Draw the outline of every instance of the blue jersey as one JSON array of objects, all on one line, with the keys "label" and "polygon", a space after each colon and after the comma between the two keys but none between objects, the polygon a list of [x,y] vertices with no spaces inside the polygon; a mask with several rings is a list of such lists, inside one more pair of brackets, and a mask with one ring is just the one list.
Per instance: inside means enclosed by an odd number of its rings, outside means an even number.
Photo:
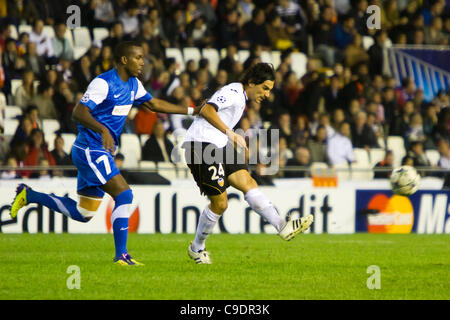
[{"label": "blue jersey", "polygon": [[[135,77],[130,77],[126,83],[121,79],[116,69],[113,68],[92,80],[80,101],[84,105],[90,108],[92,116],[100,123],[108,128],[117,148],[119,142],[119,138],[129,112],[133,105],[137,106],[152,99],[152,97],[144,88],[141,82]],[[75,143],[79,146],[88,146],[92,149],[102,148],[102,140],[100,134],[79,124],[78,127],[78,135]]]}]

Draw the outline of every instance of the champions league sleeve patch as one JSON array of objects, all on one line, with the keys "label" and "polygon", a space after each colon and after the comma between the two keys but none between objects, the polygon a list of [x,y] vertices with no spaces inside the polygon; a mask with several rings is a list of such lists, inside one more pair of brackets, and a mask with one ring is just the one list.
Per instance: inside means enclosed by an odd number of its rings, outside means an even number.
[{"label": "champions league sleeve patch", "polygon": [[226,102],[226,98],[223,96],[219,96],[217,99],[218,102],[224,104]]},{"label": "champions league sleeve patch", "polygon": [[89,101],[89,94],[87,93],[86,92],[80,100],[81,102],[86,103]]}]

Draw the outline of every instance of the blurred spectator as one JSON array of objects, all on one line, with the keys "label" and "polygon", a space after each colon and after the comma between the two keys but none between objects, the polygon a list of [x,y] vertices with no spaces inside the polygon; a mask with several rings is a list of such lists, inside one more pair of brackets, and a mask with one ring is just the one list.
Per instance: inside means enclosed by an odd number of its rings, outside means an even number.
[{"label": "blurred spectator", "polygon": [[73,77],[75,81],[77,84],[77,90],[80,91],[85,91],[90,82],[93,78],[93,76],[91,70],[91,62],[88,56],[86,55],[85,55],[75,62]]},{"label": "blurred spectator", "polygon": [[279,50],[283,51],[292,48],[294,44],[292,42],[286,29],[282,23],[281,17],[277,15],[273,15],[268,19],[269,23],[266,26],[267,30],[267,34],[270,40],[272,50]]},{"label": "blurred spectator", "polygon": [[[154,35],[153,25],[149,19],[145,19],[140,25],[140,32],[136,39],[138,41],[145,42],[151,49],[151,53],[150,51],[151,56],[158,58],[164,58],[164,52],[159,38]],[[110,51],[112,52],[111,48],[110,46]]]},{"label": "blurred spectator", "polygon": [[36,43],[30,41],[27,45],[27,50],[25,55],[23,55],[23,60],[24,58],[26,68],[32,70],[34,74],[37,78],[39,78],[44,74],[45,60],[45,59],[37,54],[36,47]]},{"label": "blurred spectator", "polygon": [[341,50],[345,50],[349,44],[353,42],[353,37],[357,32],[355,28],[354,18],[349,15],[345,15],[342,19],[333,29],[335,45]]},{"label": "blurred spectator", "polygon": [[450,169],[450,153],[449,142],[448,142],[444,140],[440,140],[438,144],[438,149],[440,156],[440,157],[438,161],[438,166],[441,168],[446,169]]},{"label": "blurred spectator", "polygon": [[201,48],[210,47],[212,43],[212,34],[206,23],[205,19],[201,16],[200,16],[194,20],[188,25],[186,30],[187,36],[187,46],[192,47],[196,47]]},{"label": "blurred spectator", "polygon": [[32,103],[32,100],[36,94],[34,84],[34,73],[30,70],[25,70],[23,74],[22,80],[22,84],[17,88],[16,92],[14,92],[14,100],[15,105],[19,106],[24,111],[26,107]]},{"label": "blurred spectator", "polygon": [[266,16],[264,10],[261,8],[255,8],[252,12],[252,19],[244,24],[242,28],[242,35],[240,43],[240,46],[245,49],[249,49],[253,43],[261,46],[265,50],[269,50],[271,45],[269,37],[267,31],[265,21],[266,23]]},{"label": "blurred spectator", "polygon": [[301,51],[305,52],[307,48],[307,36],[306,32],[307,18],[304,12],[302,7],[296,1],[290,0],[278,0],[275,8],[276,14],[280,16],[288,34],[290,39],[295,43],[297,48]]},{"label": "blurred spectator", "polygon": [[20,78],[22,73],[25,68],[25,62],[22,58],[18,56],[16,44],[15,40],[11,38],[8,38],[5,43],[5,50],[2,55],[2,61],[6,78],[9,79],[16,79]]},{"label": "blurred spectator", "polygon": [[405,135],[406,139],[406,145],[408,145],[413,142],[415,141],[419,141],[423,143],[425,143],[426,139],[423,128],[423,121],[422,117],[420,113],[413,113],[411,116],[411,120],[410,122],[409,129],[407,130]]},{"label": "blurred spectator", "polygon": [[360,111],[356,116],[355,122],[352,127],[352,141],[353,147],[358,148],[363,148],[367,150],[371,148],[377,148],[379,147],[376,136],[373,130],[367,123],[367,115],[365,111]]},{"label": "blurred spectator", "polygon": [[110,0],[94,0],[96,1],[92,1],[94,8],[94,18],[95,20],[94,25],[97,27],[101,27],[110,28],[115,18],[115,15],[114,8]]},{"label": "blurred spectator", "polygon": [[272,177],[266,174],[266,165],[259,163],[256,166],[255,170],[253,170],[251,174],[252,178],[256,181],[258,185],[274,186],[273,182]]},{"label": "blurred spectator", "polygon": [[68,83],[61,81],[56,85],[56,90],[53,96],[53,100],[58,117],[57,119],[60,124],[60,128],[61,132],[73,133],[77,132],[76,126],[76,122],[72,120],[71,115],[75,104],[75,100],[74,95],[70,89]]},{"label": "blurred spectator", "polygon": [[[269,128],[269,134],[273,129],[278,130],[279,130],[279,138],[285,138],[287,143],[288,147],[292,149],[295,149],[295,137],[294,137],[292,128],[291,123],[291,117],[289,113],[284,111],[280,113],[278,117],[278,121]],[[267,140],[271,142],[271,139]]]},{"label": "blurred spectator", "polygon": [[425,113],[423,119],[423,132],[426,138],[426,141],[424,145],[425,149],[431,149],[435,148],[434,142],[433,139],[433,135],[436,129],[438,123],[437,108],[434,104],[429,104],[425,109]]},{"label": "blurred spectator", "polygon": [[33,129],[33,125],[32,122],[29,117],[23,116],[20,121],[19,125],[16,130],[14,135],[10,143],[11,149],[13,149],[15,145],[19,144],[21,142],[27,142],[29,138],[30,134]]},{"label": "blurred spectator", "polygon": [[54,89],[51,85],[43,82],[39,85],[38,94],[32,98],[32,103],[38,107],[39,111],[39,115],[41,119],[57,119],[58,115],[53,101]]},{"label": "blurred spectator", "polygon": [[334,65],[335,61],[335,54],[336,50],[334,42],[334,35],[333,31],[334,23],[334,11],[333,7],[329,6],[324,6],[321,12],[319,20],[314,22],[311,32],[312,32],[313,39],[315,51],[323,55],[326,65],[330,67]]},{"label": "blurred spectator", "polygon": [[[64,145],[65,143],[63,138],[59,135],[58,134],[55,138],[54,143],[54,148],[51,152],[52,155],[55,161],[55,165],[60,166],[69,166],[73,165],[72,159],[71,158],[64,150]],[[67,171],[69,170],[55,172],[57,171],[55,169],[53,172],[54,177],[55,176],[76,176],[76,171]]]},{"label": "blurred spectator", "polygon": [[348,163],[355,162],[355,158],[353,150],[353,146],[351,141],[349,137],[351,133],[350,124],[344,121],[339,126],[339,130],[331,138],[327,139],[327,154],[331,165],[339,165],[347,162]]},{"label": "blurred spectator", "polygon": [[228,73],[232,71],[233,65],[236,60],[237,50],[237,49],[236,45],[232,44],[231,44],[226,47],[226,55],[219,63],[218,69],[220,69],[224,70]]},{"label": "blurred spectator", "polygon": [[335,75],[330,78],[330,82],[329,84],[324,90],[323,96],[325,100],[325,107],[327,112],[331,114],[333,113],[335,109],[341,108],[345,107],[343,106],[342,95],[342,88],[341,83],[338,76]]},{"label": "blurred spectator", "polygon": [[142,158],[143,160],[159,162],[172,162],[171,155],[174,146],[172,142],[168,139],[162,123],[158,121],[155,125],[153,132],[150,137],[145,143],[142,149]]},{"label": "blurred spectator", "polygon": [[33,24],[39,17],[39,13],[34,3],[34,1],[30,0],[23,0],[19,1],[15,0],[7,0],[7,10],[8,16],[11,22],[12,23],[17,25],[23,21],[26,21],[27,24]]},{"label": "blurred spectator", "polygon": [[225,70],[219,69],[217,72],[216,76],[208,83],[207,88],[203,93],[202,95],[205,97],[210,97],[218,90],[223,86],[227,84],[228,76],[227,72]]},{"label": "blurred spectator", "polygon": [[414,167],[419,167],[430,166],[430,162],[425,153],[423,149],[423,143],[420,141],[415,141],[410,144],[410,147],[406,156],[404,157],[407,157],[412,158]]},{"label": "blurred spectator", "polygon": [[220,47],[224,48],[231,44],[237,46],[239,39],[239,35],[238,12],[235,10],[231,10],[227,12],[225,20],[220,24],[219,37],[219,41]]},{"label": "blurred spectator", "polygon": [[377,171],[375,170],[374,174],[374,178],[377,179],[389,179],[393,168],[393,163],[394,159],[392,151],[388,150],[390,151],[386,151],[384,159],[376,164],[374,168],[375,169],[381,168],[386,169],[388,170],[386,171]]},{"label": "blurred spectator", "polygon": [[72,61],[74,57],[74,51],[72,46],[69,40],[65,37],[66,33],[66,24],[63,21],[55,25],[55,36],[52,40],[52,45],[54,52],[55,57],[59,59],[63,59],[67,60]]},{"label": "blurred spectator", "polygon": [[44,21],[39,19],[34,22],[32,31],[30,34],[30,42],[36,43],[36,51],[38,55],[49,58],[54,56],[54,50],[53,46],[52,41],[47,35],[43,33]]},{"label": "blurred spectator", "polygon": [[24,32],[20,33],[18,42],[16,43],[18,55],[22,57],[27,51],[27,47],[29,42],[29,35],[27,32]]},{"label": "blurred spectator", "polygon": [[[51,167],[56,164],[55,160],[53,156],[49,151],[45,142],[44,137],[42,130],[38,129],[33,129],[30,134],[28,145],[29,145],[29,148],[27,156],[24,161],[24,166],[35,166],[39,165],[41,159],[46,159]],[[20,174],[25,177],[30,177],[33,171],[27,170]]]},{"label": "blurred spectator", "polygon": [[133,37],[137,35],[139,31],[139,21],[137,16],[139,11],[138,12],[138,7],[136,1],[130,0],[125,5],[125,12],[122,13],[119,17],[119,18],[122,23],[123,27],[123,31],[125,35],[129,35]]},{"label": "blurred spectator", "polygon": [[362,63],[368,63],[370,59],[369,60],[369,55],[367,54],[365,49],[362,46],[362,38],[360,34],[356,33],[354,36],[352,43],[350,43],[347,47],[344,52],[344,57],[345,65],[351,68]]},{"label": "blurred spectator", "polygon": [[311,157],[311,162],[321,162],[328,163],[327,152],[327,141],[326,143],[327,135],[327,131],[324,125],[320,125],[317,129],[315,137],[310,137],[307,141],[306,145],[310,153]]},{"label": "blurred spectator", "polygon": [[113,68],[114,64],[114,61],[112,52],[111,47],[107,46],[103,46],[101,50],[101,53],[99,58],[94,62],[93,69],[95,70],[95,74],[98,75],[107,71]]},{"label": "blurred spectator", "polygon": [[[1,172],[1,176],[0,177],[2,180],[17,179],[21,178],[21,177],[15,169],[11,169],[9,170],[5,170]],[[5,160],[3,163],[4,166],[12,167],[13,168],[17,168],[18,166],[17,161],[13,155],[9,155]]]},{"label": "blurred spectator", "polygon": [[436,45],[447,45],[448,43],[448,35],[446,35],[442,32],[443,24],[441,16],[437,16],[433,18],[430,26],[426,27],[425,28],[424,34],[425,44]]},{"label": "blurred spectator", "polygon": [[108,46],[114,50],[118,43],[119,43],[124,40],[125,40],[124,35],[124,30],[123,25],[121,21],[115,21],[110,30],[109,36],[106,38],[102,40],[102,47],[104,46]]},{"label": "blurred spectator", "polygon": [[383,74],[383,62],[384,64],[383,56],[383,52],[386,41],[388,39],[386,31],[382,30],[378,30],[375,35],[375,43],[368,49],[368,54],[370,58],[369,69],[371,76]]},{"label": "blurred spectator", "polygon": [[217,18],[216,13],[211,3],[211,1],[207,0],[198,0],[196,4],[198,12],[199,12],[201,16],[205,18],[207,25],[208,23],[208,27],[212,29],[216,25],[217,21]]},{"label": "blurred spectator", "polygon": [[[309,150],[304,147],[300,147],[295,150],[295,154],[293,158],[287,160],[286,167],[294,166],[298,166],[307,167],[311,164],[311,160]],[[290,170],[285,172],[284,176],[287,178],[298,178],[309,177],[309,172],[304,170],[292,171]]]},{"label": "blurred spectator", "polygon": [[395,117],[390,125],[389,131],[389,135],[393,135],[402,136],[406,133],[409,127],[412,114],[414,113],[414,105],[412,101],[408,101],[403,105],[403,110],[401,114]]}]

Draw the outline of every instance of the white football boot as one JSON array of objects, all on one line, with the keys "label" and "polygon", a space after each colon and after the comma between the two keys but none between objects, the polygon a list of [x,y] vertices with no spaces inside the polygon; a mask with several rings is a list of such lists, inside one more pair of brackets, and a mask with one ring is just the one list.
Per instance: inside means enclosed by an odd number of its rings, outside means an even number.
[{"label": "white football boot", "polygon": [[188,247],[188,254],[190,258],[194,260],[197,264],[210,264],[212,263],[208,253],[206,250],[202,250],[198,252],[193,251],[191,245],[192,245],[192,241]]},{"label": "white football boot", "polygon": [[314,216],[311,214],[305,217],[301,217],[300,219],[293,219],[295,220],[290,219],[279,233],[279,236],[284,240],[288,241],[294,238],[297,234],[307,230],[310,227],[314,220]]}]

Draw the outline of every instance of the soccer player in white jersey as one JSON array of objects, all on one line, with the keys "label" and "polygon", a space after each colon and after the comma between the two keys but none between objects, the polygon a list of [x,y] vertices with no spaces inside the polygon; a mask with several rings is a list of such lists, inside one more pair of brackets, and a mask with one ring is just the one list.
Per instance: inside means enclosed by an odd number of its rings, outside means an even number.
[{"label": "soccer player in white jersey", "polygon": [[[183,145],[185,149],[186,161],[195,180],[202,194],[206,194],[210,201],[200,216],[194,241],[188,247],[188,255],[198,264],[210,264],[211,260],[208,252],[205,247],[206,239],[213,229],[221,215],[226,211],[228,202],[226,190],[230,185],[243,192],[250,207],[276,228],[280,237],[285,240],[291,240],[295,235],[308,229],[313,221],[313,216],[309,215],[298,219],[285,219],[281,217],[271,202],[260,190],[257,183],[251,176],[244,161],[239,161],[236,150],[240,148],[248,152],[245,139],[231,130],[241,119],[247,100],[253,100],[259,103],[264,99],[268,97],[274,85],[275,76],[272,64],[258,63],[245,72],[241,81],[229,84],[216,91],[200,111],[200,117],[196,118],[187,131]],[[226,147],[230,141],[237,149],[231,148],[235,154],[231,164],[227,159],[226,153],[231,149]],[[208,155],[212,155],[214,159],[207,159]]]},{"label": "soccer player in white jersey", "polygon": [[113,157],[119,144],[119,138],[129,111],[134,106],[142,105],[152,111],[165,113],[196,114],[199,108],[184,107],[171,104],[163,100],[153,98],[145,89],[137,77],[141,72],[144,65],[144,54],[139,42],[127,41],[119,44],[115,49],[115,67],[92,80],[83,96],[74,109],[72,116],[78,123],[78,135],[71,152],[73,161],[78,170],[78,179],[77,184],[78,202],[70,198],[37,192],[24,184],[20,184],[17,188],[15,197],[11,207],[11,217],[15,218],[21,208],[31,203],[38,203],[77,221],[87,222],[94,216],[100,205],[105,192],[109,194],[116,202],[111,217],[111,222],[113,229],[115,248],[115,255],[114,262],[119,265],[142,265],[129,255],[127,248],[129,209],[133,199],[132,191],[115,164]]}]

